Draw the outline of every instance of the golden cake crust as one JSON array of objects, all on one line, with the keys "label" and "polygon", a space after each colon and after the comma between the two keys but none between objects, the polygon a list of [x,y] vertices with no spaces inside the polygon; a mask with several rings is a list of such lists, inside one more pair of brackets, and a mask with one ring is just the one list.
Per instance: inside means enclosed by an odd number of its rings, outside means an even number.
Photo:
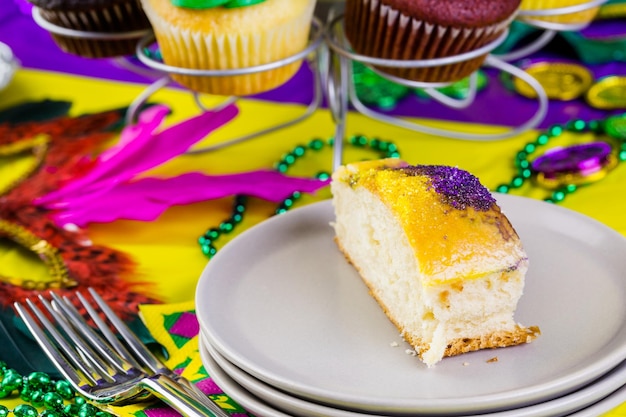
[{"label": "golden cake crust", "polygon": [[429,277],[428,286],[461,279],[479,278],[487,273],[508,268],[519,259],[525,259],[518,235],[489,192],[470,174],[455,168],[426,166],[408,167],[392,160],[372,161],[369,166],[361,164],[358,171],[352,171],[348,168],[338,172],[336,178],[354,187],[363,187],[379,197],[382,202],[392,211],[405,231],[420,266],[421,273]]}]

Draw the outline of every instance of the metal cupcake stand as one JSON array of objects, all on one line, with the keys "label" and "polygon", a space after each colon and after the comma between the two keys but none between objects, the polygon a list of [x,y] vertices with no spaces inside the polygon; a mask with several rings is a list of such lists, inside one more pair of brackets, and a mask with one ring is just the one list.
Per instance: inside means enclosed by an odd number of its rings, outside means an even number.
[{"label": "metal cupcake stand", "polygon": [[[539,50],[548,44],[558,32],[579,30],[587,26],[583,24],[565,24],[548,21],[542,18],[561,16],[585,11],[602,5],[609,0],[592,0],[578,5],[552,9],[520,11],[515,19],[542,30],[542,34],[529,45],[503,55],[495,55],[491,53],[507,38],[508,30],[491,43],[473,51],[450,57],[422,60],[392,60],[375,58],[354,53],[343,31],[343,15],[333,16],[333,10],[328,14],[326,25],[316,18],[312,20],[310,38],[307,47],[298,53],[280,60],[257,66],[225,70],[201,70],[177,67],[165,64],[149,52],[149,47],[155,44],[154,34],[150,31],[139,31],[124,33],[90,33],[71,30],[54,25],[42,18],[38,8],[33,8],[32,14],[36,23],[51,33],[72,37],[104,40],[127,39],[137,39],[136,56],[148,69],[132,64],[123,57],[116,58],[123,67],[141,74],[157,78],[130,104],[125,121],[130,124],[136,120],[137,112],[155,92],[171,83],[173,74],[190,76],[221,77],[244,75],[276,69],[303,60],[309,64],[314,75],[313,96],[304,113],[294,119],[211,146],[193,149],[188,153],[203,153],[262,136],[303,121],[315,112],[322,104],[325,96],[336,126],[334,138],[345,137],[347,113],[350,107],[366,116],[381,122],[427,134],[462,140],[485,141],[501,140],[518,135],[539,125],[546,115],[548,107],[548,98],[541,84],[527,72],[509,63]],[[389,116],[376,111],[363,104],[356,93],[352,75],[352,62],[360,62],[381,76],[395,83],[412,88],[420,88],[433,99],[448,107],[461,110],[474,104],[477,90],[477,73],[470,74],[468,92],[462,99],[455,99],[442,93],[437,89],[453,83],[425,83],[407,80],[378,71],[375,67],[417,68],[441,66],[466,61],[487,54],[483,65],[498,69],[524,81],[535,91],[538,102],[537,110],[531,118],[519,126],[502,133],[490,134],[474,134],[431,127],[401,118]],[[342,164],[343,141],[335,140],[333,155],[333,169]],[[192,91],[196,103],[201,110],[208,110],[202,103],[199,93]],[[214,110],[234,102],[240,97],[229,97]]]}]

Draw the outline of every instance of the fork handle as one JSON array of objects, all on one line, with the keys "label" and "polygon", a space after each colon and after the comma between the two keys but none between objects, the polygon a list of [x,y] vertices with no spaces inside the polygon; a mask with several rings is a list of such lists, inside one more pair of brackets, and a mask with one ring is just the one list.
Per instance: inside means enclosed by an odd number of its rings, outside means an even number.
[{"label": "fork handle", "polygon": [[190,392],[188,388],[181,386],[177,381],[166,375],[162,374],[156,374],[146,378],[142,382],[143,386],[157,397],[162,400],[185,416],[192,417],[228,417],[230,416],[216,404],[206,397],[207,401],[200,400],[197,396]]}]

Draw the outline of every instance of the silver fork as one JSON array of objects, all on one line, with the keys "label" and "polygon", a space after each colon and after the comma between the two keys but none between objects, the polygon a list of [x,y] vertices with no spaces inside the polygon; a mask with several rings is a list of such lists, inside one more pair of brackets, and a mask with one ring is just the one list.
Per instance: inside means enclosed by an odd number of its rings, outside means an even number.
[{"label": "silver fork", "polygon": [[[145,398],[150,392],[184,415],[191,416],[228,417],[227,413],[200,391],[190,382],[169,369],[151,353],[93,289],[88,289],[99,308],[122,337],[135,356],[131,354],[100,317],[97,311],[81,294],[77,293],[79,299],[104,337],[90,327],[69,300],[50,291],[51,302],[41,295],[38,299],[61,329],[56,328],[32,300],[26,300],[27,308],[19,303],[15,303],[16,310],[46,354],[64,376],[80,394],[97,403],[106,404],[121,404]],[[30,314],[29,309],[37,319]]]}]

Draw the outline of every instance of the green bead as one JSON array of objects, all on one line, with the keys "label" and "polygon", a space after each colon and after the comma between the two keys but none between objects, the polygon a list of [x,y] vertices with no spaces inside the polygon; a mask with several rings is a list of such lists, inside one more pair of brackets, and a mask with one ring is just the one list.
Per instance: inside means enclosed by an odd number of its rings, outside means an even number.
[{"label": "green bead", "polygon": [[366,137],[362,135],[356,135],[349,138],[349,142],[353,145],[358,147],[362,147],[366,146],[368,141]]},{"label": "green bead", "polygon": [[6,407],[2,405],[0,405],[0,417],[7,417],[9,414],[10,410]]},{"label": "green bead", "polygon": [[22,387],[23,381],[22,376],[18,372],[13,369],[6,369],[4,377],[0,384],[0,388],[4,391],[10,392],[14,390],[18,389]]},{"label": "green bead", "polygon": [[95,417],[115,417],[114,415],[102,410],[99,410],[95,415]]},{"label": "green bead", "polygon": [[525,180],[524,178],[520,176],[517,176],[513,178],[511,182],[511,187],[516,188],[520,188],[523,184]]},{"label": "green bead", "polygon": [[556,202],[560,202],[564,200],[566,195],[563,191],[560,190],[556,190],[552,195],[552,199]]},{"label": "green bead", "polygon": [[61,412],[60,411],[47,409],[48,410],[44,410],[40,415],[40,417],[65,417],[63,413]]},{"label": "green bead", "polygon": [[282,173],[288,172],[287,171],[289,167],[288,164],[287,164],[283,162],[279,162],[276,166],[276,170]]},{"label": "green bead", "polygon": [[532,175],[532,170],[528,169],[523,169],[521,172],[521,176],[525,179],[527,179],[531,177]]},{"label": "green bead", "polygon": [[545,134],[540,134],[542,135],[539,135],[536,141],[537,145],[545,145],[549,142],[550,138],[549,136]]},{"label": "green bead", "polygon": [[379,149],[380,141],[379,139],[375,138],[374,138],[370,140],[369,145],[372,149],[378,150]]},{"label": "green bead", "polygon": [[17,406],[16,406],[14,410],[13,411],[14,416],[17,417],[37,417],[38,415],[38,410],[34,407],[30,405],[26,404],[21,404]]},{"label": "green bead", "polygon": [[576,191],[579,188],[574,184],[570,184],[565,187],[565,191],[569,194],[570,194]]},{"label": "green bead", "polygon": [[330,146],[333,146],[335,141],[336,140],[332,137],[327,140],[327,144]]},{"label": "green bead", "polygon": [[316,174],[316,178],[323,181],[327,180],[330,178],[330,174],[327,172],[319,172]]},{"label": "green bead", "polygon": [[33,406],[38,407],[40,407],[44,405],[44,392],[43,392],[39,390],[33,390],[30,397],[30,402]]},{"label": "green bead", "polygon": [[286,198],[282,203],[283,206],[288,209],[288,208],[292,207],[293,203],[293,200],[290,198]]},{"label": "green bead", "polygon": [[578,120],[571,121],[566,124],[566,125],[568,129],[569,130],[577,132],[581,132],[585,130],[587,126],[586,122],[584,120],[576,119]]},{"label": "green bead", "polygon": [[532,154],[536,149],[536,144],[533,143],[529,143],[525,145],[524,150],[527,154]]},{"label": "green bead", "polygon": [[508,185],[502,184],[503,185],[499,185],[496,189],[497,192],[506,194],[507,193],[508,193],[510,188]]},{"label": "green bead", "polygon": [[30,384],[32,384],[33,387],[38,388],[45,388],[51,383],[51,379],[49,375],[43,372],[34,372],[30,374],[29,373],[28,380]]},{"label": "green bead", "polygon": [[63,411],[65,413],[73,416],[77,415],[80,409],[80,405],[74,404],[68,404],[64,406]]},{"label": "green bead", "polygon": [[243,215],[239,213],[236,213],[232,216],[231,220],[232,218],[233,223],[237,224],[241,223],[243,219]]},{"label": "green bead", "polygon": [[620,161],[626,161],[626,151],[624,150],[623,150],[618,153],[618,157]]},{"label": "green bead", "polygon": [[75,404],[80,406],[81,405],[86,403],[87,402],[85,398],[81,397],[77,397],[74,401]]},{"label": "green bead", "polygon": [[527,153],[523,151],[519,151],[516,155],[516,160],[519,161],[526,160],[528,156],[528,154]]},{"label": "green bead", "polygon": [[304,146],[300,145],[294,148],[293,153],[295,155],[298,157],[301,157],[305,155],[306,149]]},{"label": "green bead", "polygon": [[221,223],[220,223],[219,227],[220,231],[224,233],[228,233],[232,232],[234,228],[234,224],[230,221],[225,221]]},{"label": "green bead", "polygon": [[207,239],[211,240],[215,240],[216,239],[221,235],[221,231],[218,229],[216,228],[212,228],[206,231],[204,235]]},{"label": "green bead", "polygon": [[590,130],[594,132],[602,131],[605,128],[603,128],[601,123],[597,120],[591,120],[593,121],[589,121],[587,124]]},{"label": "green bead", "polygon": [[280,207],[278,208],[277,208],[275,212],[277,215],[282,214],[288,211],[285,207]]},{"label": "green bead", "polygon": [[283,162],[287,164],[288,165],[292,165],[295,163],[296,159],[296,157],[292,154],[286,154],[283,158]]},{"label": "green bead", "polygon": [[32,389],[30,385],[26,381],[26,384],[25,382],[20,390],[20,398],[24,401],[28,402],[30,399],[32,393]]},{"label": "green bead", "polygon": [[44,394],[43,400],[44,404],[47,409],[54,410],[62,410],[64,403],[64,399],[60,393],[56,392],[48,392]]},{"label": "green bead", "polygon": [[555,126],[551,126],[548,130],[548,133],[553,137],[560,136],[563,132],[563,127],[559,125],[553,125]]},{"label": "green bead", "polygon": [[302,193],[299,191],[294,191],[292,194],[291,198],[295,200],[299,199],[300,197],[301,199]]},{"label": "green bead", "polygon": [[398,158],[400,157],[400,153],[396,151],[397,152],[392,152],[388,154],[388,157],[391,158]]},{"label": "green bead", "polygon": [[217,253],[217,249],[214,246],[210,245],[206,245],[201,248],[204,255],[205,255],[210,258],[211,258]]},{"label": "green bead", "polygon": [[81,406],[79,412],[77,413],[77,417],[94,417],[95,415],[99,410],[91,404],[86,403],[82,405]]},{"label": "green bead", "polygon": [[313,139],[308,145],[309,148],[315,150],[321,150],[324,146],[324,142],[320,139]]},{"label": "green bead", "polygon": [[378,148],[380,151],[384,151],[386,152],[388,148],[389,144],[388,142],[384,141],[379,141]]},{"label": "green bead", "polygon": [[198,242],[200,245],[204,245],[211,242],[211,241],[204,236],[201,236],[198,238]]}]

